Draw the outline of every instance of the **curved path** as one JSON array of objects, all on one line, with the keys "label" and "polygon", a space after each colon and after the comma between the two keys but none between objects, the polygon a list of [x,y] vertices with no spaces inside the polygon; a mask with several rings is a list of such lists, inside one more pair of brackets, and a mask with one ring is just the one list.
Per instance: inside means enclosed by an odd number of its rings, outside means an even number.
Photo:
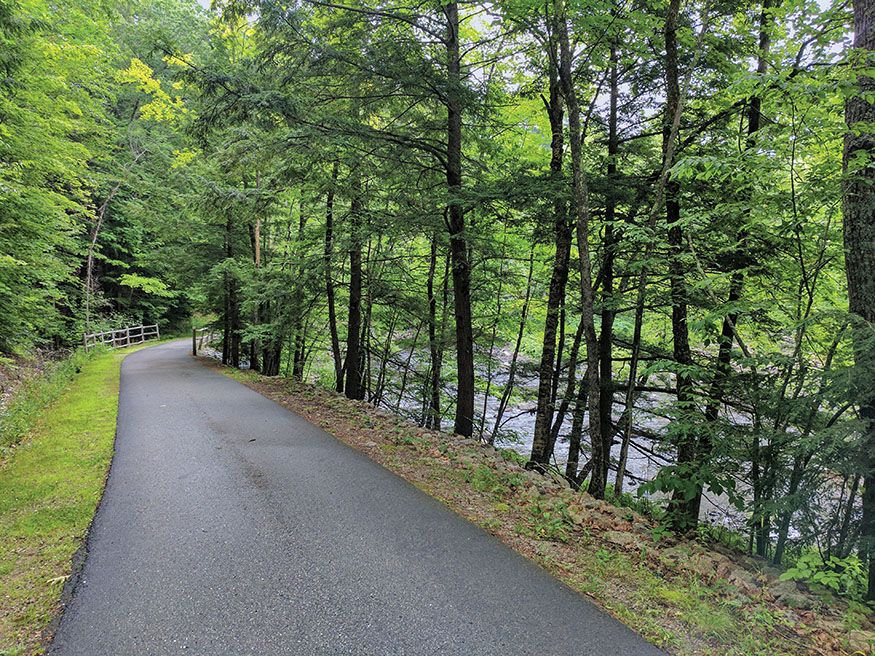
[{"label": "curved path", "polygon": [[254,391],[191,360],[185,340],[138,351],[123,361],[116,450],[106,491],[92,527],[83,572],[48,653],[81,656],[175,654],[280,655],[352,654],[555,655],[654,655],[662,653],[588,601],[480,529],[351,448]]}]

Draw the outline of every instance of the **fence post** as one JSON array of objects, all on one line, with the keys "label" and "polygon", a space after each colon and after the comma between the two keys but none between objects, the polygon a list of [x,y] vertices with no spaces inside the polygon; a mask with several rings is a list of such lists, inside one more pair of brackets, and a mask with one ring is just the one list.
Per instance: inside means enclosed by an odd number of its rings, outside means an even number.
[{"label": "fence post", "polygon": [[156,332],[156,340],[160,340],[160,330],[158,324],[155,324]]},{"label": "fence post", "polygon": [[83,333],[83,344],[86,351],[87,353],[88,347],[87,333]]},{"label": "fence post", "polygon": [[192,355],[195,356],[197,355],[197,330],[194,328],[192,328]]}]

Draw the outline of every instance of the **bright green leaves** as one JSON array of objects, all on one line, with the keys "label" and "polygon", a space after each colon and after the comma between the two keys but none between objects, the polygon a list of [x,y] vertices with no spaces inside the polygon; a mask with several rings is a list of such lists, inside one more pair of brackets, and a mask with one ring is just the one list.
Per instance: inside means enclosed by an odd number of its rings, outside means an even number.
[{"label": "bright green leaves", "polygon": [[[119,82],[132,84],[152,98],[149,102],[141,105],[139,111],[143,118],[161,122],[178,123],[188,112],[182,99],[179,95],[172,96],[163,89],[160,81],[154,77],[152,69],[147,65],[137,58],[133,58],[128,69],[119,72],[118,76]],[[179,90],[179,85],[174,85],[175,90]]]},{"label": "bright green leaves", "polygon": [[103,134],[106,119],[103,99],[110,92],[104,81],[108,76],[107,59],[100,45],[107,42],[106,23],[86,22],[76,8],[64,6],[58,14],[82,21],[49,24],[49,19],[59,18],[40,0],[29,0],[10,6],[11,12],[0,24],[0,42],[14,42],[16,54],[8,59],[6,86],[12,93],[0,93],[0,251],[16,262],[15,266],[0,266],[0,303],[5,308],[0,321],[0,350],[29,345],[35,339],[63,331],[58,304],[67,294],[60,288],[68,282],[75,262],[69,256],[77,250],[74,239],[90,215],[88,172],[89,162],[100,157],[105,145]]},{"label": "bright green leaves", "polygon": [[148,294],[168,298],[172,298],[177,294],[169,289],[167,285],[157,278],[141,276],[136,274],[123,274],[119,280],[119,284],[134,289],[138,289]]}]

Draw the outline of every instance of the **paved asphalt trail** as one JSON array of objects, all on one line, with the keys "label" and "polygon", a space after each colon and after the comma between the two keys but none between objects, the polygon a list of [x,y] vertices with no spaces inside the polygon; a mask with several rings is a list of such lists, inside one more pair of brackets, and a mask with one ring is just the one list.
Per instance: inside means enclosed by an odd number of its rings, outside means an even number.
[{"label": "paved asphalt trail", "polygon": [[252,655],[315,654],[589,655],[655,655],[663,653],[564,585],[475,526],[351,448],[273,402],[192,360],[183,340],[132,353],[123,361],[116,451],[107,488],[92,528],[83,573],[48,653],[57,656],[192,654]]}]

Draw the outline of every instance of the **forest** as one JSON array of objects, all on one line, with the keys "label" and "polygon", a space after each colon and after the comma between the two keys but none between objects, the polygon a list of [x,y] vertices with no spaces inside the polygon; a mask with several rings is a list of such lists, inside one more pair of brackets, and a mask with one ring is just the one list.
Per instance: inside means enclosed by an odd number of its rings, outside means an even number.
[{"label": "forest", "polygon": [[633,494],[650,500],[675,532],[727,530],[746,550],[772,561],[830,574],[850,595],[875,600],[875,42],[873,0],[391,0],[215,0],[210,8],[188,0],[3,0],[0,17],[0,354],[75,348],[86,331],[156,322],[164,333],[211,326],[222,363],[312,382],[390,410],[421,425],[519,449],[533,470],[554,469],[598,499]]}]

